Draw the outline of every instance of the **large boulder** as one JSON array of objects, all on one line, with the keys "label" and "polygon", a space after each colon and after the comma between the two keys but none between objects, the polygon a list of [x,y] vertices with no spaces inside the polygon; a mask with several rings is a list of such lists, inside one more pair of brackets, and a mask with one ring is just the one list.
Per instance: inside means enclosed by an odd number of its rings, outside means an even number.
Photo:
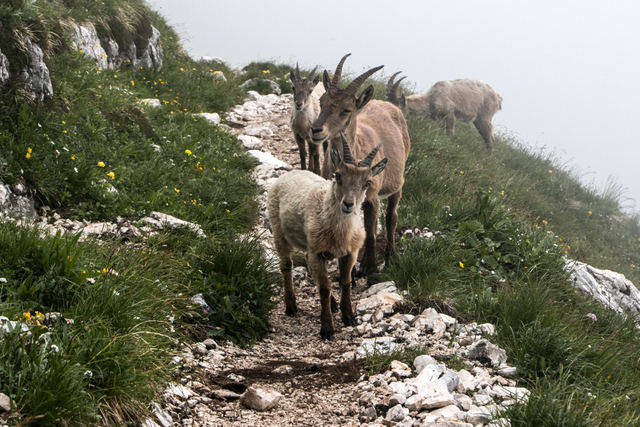
[{"label": "large boulder", "polygon": [[632,315],[636,315],[640,314],[640,291],[622,274],[607,270],[602,270],[575,260],[570,260],[566,262],[565,269],[571,272],[570,276],[570,280],[574,287],[586,295],[594,299],[604,306],[621,313],[625,312]]}]

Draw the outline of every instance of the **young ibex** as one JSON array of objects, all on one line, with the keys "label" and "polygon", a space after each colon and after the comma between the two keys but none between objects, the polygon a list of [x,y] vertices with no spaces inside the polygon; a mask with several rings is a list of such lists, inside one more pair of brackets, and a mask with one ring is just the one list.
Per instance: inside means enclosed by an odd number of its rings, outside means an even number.
[{"label": "young ibex", "polygon": [[455,121],[460,120],[466,122],[473,122],[483,139],[489,154],[493,151],[494,143],[492,119],[496,112],[500,110],[503,99],[490,85],[481,81],[472,79],[463,79],[437,82],[426,93],[406,96],[401,91],[398,97],[398,85],[403,78],[394,83],[394,77],[400,73],[395,73],[390,79],[387,86],[387,99],[394,104],[399,106],[404,112],[411,111],[428,115],[433,119],[444,119],[447,133],[453,137]]},{"label": "young ibex", "polygon": [[296,72],[291,71],[290,76],[292,84],[294,99],[290,121],[290,126],[299,150],[302,171],[306,169],[306,154],[305,141],[307,142],[309,150],[309,169],[320,176],[319,146],[312,143],[310,138],[311,130],[311,125],[317,118],[320,112],[319,94],[314,89],[318,83],[320,78],[319,76],[314,77],[316,66],[311,72],[308,77],[304,78],[301,77],[298,65],[296,65]]},{"label": "young ibex", "polygon": [[[382,66],[371,69],[355,79],[344,89],[340,89],[342,67],[349,54],[342,58],[331,81],[325,69],[323,76],[323,84],[326,91],[321,98],[321,113],[312,126],[312,139],[317,145],[328,140],[332,146],[339,147],[340,132],[345,133],[355,157],[360,157],[371,151],[380,141],[384,141],[384,145],[378,155],[389,159],[385,172],[376,177],[366,192],[366,196],[363,206],[366,237],[360,272],[367,274],[369,280],[377,270],[375,249],[377,222],[380,203],[380,198],[388,198],[388,205],[386,215],[386,259],[395,251],[395,231],[397,220],[396,208],[401,197],[405,164],[410,148],[410,140],[404,115],[400,109],[388,102],[375,100],[371,100],[374,90],[372,85],[368,86],[358,98],[356,92],[367,78],[383,67]],[[325,158],[322,170],[322,177],[327,178],[335,171],[335,166]]]},{"label": "young ibex", "polygon": [[297,307],[292,281],[292,267],[291,252],[296,248],[307,253],[308,268],[319,289],[321,304],[321,339],[332,339],[334,331],[331,309],[333,298],[325,264],[326,260],[338,258],[341,294],[340,306],[343,323],[347,326],[356,326],[350,298],[351,272],[364,239],[360,209],[365,193],[372,185],[372,180],[386,168],[387,158],[383,159],[371,168],[371,164],[381,145],[373,149],[363,160],[356,165],[344,135],[342,135],[342,159],[336,146],[332,145],[330,156],[335,173],[332,181],[328,181],[308,171],[292,171],[280,177],[271,187],[268,194],[268,210],[284,283],[285,313],[290,316],[297,316]]}]

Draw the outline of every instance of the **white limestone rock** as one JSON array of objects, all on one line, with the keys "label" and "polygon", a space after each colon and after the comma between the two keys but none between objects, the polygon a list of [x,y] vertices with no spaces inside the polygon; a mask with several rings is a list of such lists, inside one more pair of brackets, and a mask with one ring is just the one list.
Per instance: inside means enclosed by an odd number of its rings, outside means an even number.
[{"label": "white limestone rock", "polygon": [[283,396],[283,395],[272,389],[264,387],[255,387],[251,386],[240,396],[240,404],[246,407],[259,411],[267,411],[275,407]]},{"label": "white limestone rock", "polygon": [[568,260],[565,265],[565,269],[571,272],[570,276],[570,280],[574,287],[583,293],[593,298],[601,304],[619,313],[625,312],[635,315],[640,314],[640,292],[633,283],[622,274],[607,270],[602,270],[580,262],[572,260]]},{"label": "white limestone rock", "polygon": [[258,138],[252,136],[246,135],[241,135],[237,137],[238,141],[248,150],[260,150],[263,146],[264,145],[262,141]]},{"label": "white limestone rock", "polygon": [[81,25],[74,25],[73,31],[71,35],[72,39],[72,46],[86,56],[95,60],[97,66],[103,69],[107,69],[108,65],[107,60],[107,54],[101,44],[94,25],[90,22],[86,22]]},{"label": "white limestone rock", "polygon": [[491,364],[492,367],[497,367],[506,362],[507,358],[506,351],[491,343],[485,339],[482,339],[469,347],[468,353],[468,357],[473,360],[477,360],[483,363]]},{"label": "white limestone rock", "polygon": [[34,43],[26,36],[23,41],[27,51],[29,59],[28,63],[22,70],[19,77],[25,82],[25,89],[31,102],[40,102],[53,97],[53,89],[48,68],[44,61],[44,55],[42,50],[38,45]]},{"label": "white limestone rock", "polygon": [[201,117],[208,121],[210,123],[215,127],[219,125],[221,121],[219,114],[215,113],[196,113],[198,114],[193,114],[193,116]]},{"label": "white limestone rock", "polygon": [[380,308],[385,313],[390,314],[394,312],[394,310],[404,298],[400,295],[396,293],[385,292],[380,294],[373,295],[367,298],[360,300],[356,308],[357,315],[369,312],[374,312]]},{"label": "white limestone rock", "polygon": [[159,99],[155,98],[144,98],[146,99],[141,99],[139,102],[144,105],[147,106],[154,108],[157,108],[161,106],[161,103]]}]

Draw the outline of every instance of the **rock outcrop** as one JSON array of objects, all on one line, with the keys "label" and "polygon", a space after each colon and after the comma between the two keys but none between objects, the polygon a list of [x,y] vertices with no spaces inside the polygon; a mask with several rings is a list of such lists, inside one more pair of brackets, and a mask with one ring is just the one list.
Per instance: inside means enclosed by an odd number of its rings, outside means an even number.
[{"label": "rock outcrop", "polygon": [[74,26],[72,36],[74,48],[96,61],[97,66],[104,69],[114,69],[118,68],[127,61],[131,64],[134,69],[141,67],[146,70],[154,69],[161,70],[163,63],[163,50],[160,40],[161,33],[154,27],[151,27],[152,33],[145,48],[139,53],[135,43],[131,42],[128,46],[120,46],[112,37],[105,37],[101,40],[98,35],[94,25],[90,22]]},{"label": "rock outcrop", "polygon": [[24,44],[27,49],[29,59],[28,64],[21,70],[20,77],[25,85],[25,90],[28,97],[31,102],[40,102],[53,97],[53,89],[48,69],[44,61],[44,55],[42,50],[38,45],[34,43],[27,37],[24,37]]},{"label": "rock outcrop", "polygon": [[564,268],[571,272],[570,279],[572,284],[585,295],[594,299],[604,306],[616,311],[616,312],[629,314],[633,316],[640,314],[640,293],[634,284],[630,281],[622,274],[607,270],[602,270],[574,260],[568,260]]}]

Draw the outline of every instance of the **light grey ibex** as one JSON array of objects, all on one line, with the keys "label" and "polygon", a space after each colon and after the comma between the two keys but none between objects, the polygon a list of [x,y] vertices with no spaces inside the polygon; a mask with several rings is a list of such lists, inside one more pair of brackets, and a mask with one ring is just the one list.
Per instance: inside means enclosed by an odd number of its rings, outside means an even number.
[{"label": "light grey ibex", "polygon": [[351,272],[364,239],[360,209],[366,190],[372,186],[372,180],[385,169],[387,158],[370,167],[380,146],[376,147],[356,165],[346,140],[342,134],[342,159],[336,146],[332,146],[330,156],[335,173],[332,181],[328,181],[308,171],[293,171],[283,175],[273,184],[268,193],[268,210],[284,283],[285,313],[290,316],[297,316],[297,307],[292,281],[292,265],[291,254],[294,248],[307,252],[308,268],[319,289],[321,304],[321,339],[333,339],[334,329],[331,308],[335,303],[325,265],[326,261],[335,258],[339,259],[341,298],[340,305],[343,323],[347,326],[356,326],[350,298]]},{"label": "light grey ibex", "polygon": [[394,104],[399,106],[404,112],[408,111],[426,114],[433,119],[444,119],[447,132],[452,137],[456,120],[473,123],[482,137],[489,153],[493,151],[494,143],[492,119],[496,112],[500,110],[503,99],[490,85],[481,81],[472,79],[463,79],[437,82],[425,93],[406,96],[401,91],[398,97],[398,87],[403,77],[394,83],[394,78],[399,72],[390,77],[387,87],[387,99]]},{"label": "light grey ibex", "polygon": [[[397,221],[396,209],[402,194],[405,163],[409,154],[410,141],[406,122],[402,110],[388,102],[371,99],[375,90],[371,84],[357,97],[357,91],[367,78],[383,67],[372,68],[355,79],[344,89],[339,88],[343,64],[350,53],[341,58],[331,81],[325,69],[323,76],[323,84],[326,91],[321,98],[321,113],[312,126],[312,139],[317,145],[328,140],[332,146],[339,147],[341,131],[345,133],[354,157],[363,157],[373,149],[381,140],[385,142],[377,156],[388,158],[386,170],[377,176],[367,190],[363,206],[366,237],[360,273],[366,273],[369,279],[377,271],[376,256],[376,235],[380,198],[389,198],[386,214],[386,258],[388,259],[395,249],[395,232]],[[325,157],[322,170],[322,176],[327,179],[335,170],[335,166]]]},{"label": "light grey ibex", "polygon": [[309,165],[308,169],[319,175],[320,173],[319,146],[311,142],[310,135],[311,124],[316,120],[320,112],[320,108],[319,95],[314,89],[319,82],[320,76],[314,77],[316,66],[305,79],[301,77],[299,68],[297,63],[295,73],[291,71],[290,76],[293,92],[293,101],[292,112],[290,120],[290,126],[299,149],[301,168],[303,170],[307,169],[306,164],[306,152],[305,141],[307,142],[309,151]]}]

